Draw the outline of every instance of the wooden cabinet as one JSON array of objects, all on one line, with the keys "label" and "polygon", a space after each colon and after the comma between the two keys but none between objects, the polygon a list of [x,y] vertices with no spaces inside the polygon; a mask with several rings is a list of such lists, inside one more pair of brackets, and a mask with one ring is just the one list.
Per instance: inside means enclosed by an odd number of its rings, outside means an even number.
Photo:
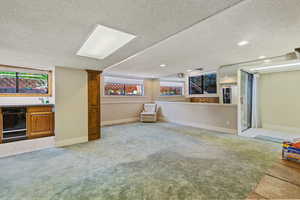
[{"label": "wooden cabinet", "polygon": [[3,117],[2,110],[0,107],[0,143],[2,143],[3,133]]},{"label": "wooden cabinet", "polygon": [[37,106],[35,107],[27,107],[27,115],[26,119],[27,127],[27,136],[29,139],[34,138],[49,136],[53,136],[54,134],[54,114],[52,111],[52,107],[50,106]]},{"label": "wooden cabinet", "polygon": [[192,97],[191,100],[191,102],[208,103],[219,103],[219,97]]},{"label": "wooden cabinet", "polygon": [[101,138],[101,129],[100,122],[101,124],[100,115],[100,76],[101,72],[99,71],[87,70],[88,74],[88,138],[89,140],[93,140]]}]

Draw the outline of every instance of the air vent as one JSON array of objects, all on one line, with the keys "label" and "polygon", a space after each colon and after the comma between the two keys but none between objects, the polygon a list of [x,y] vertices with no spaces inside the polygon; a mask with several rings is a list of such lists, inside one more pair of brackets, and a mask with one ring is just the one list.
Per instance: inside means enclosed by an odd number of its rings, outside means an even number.
[{"label": "air vent", "polygon": [[177,74],[178,78],[184,78],[184,73],[179,73]]},{"label": "air vent", "polygon": [[203,71],[203,68],[201,67],[197,68],[194,70]]},{"label": "air vent", "polygon": [[300,48],[296,48],[295,51],[298,59],[300,59]]}]

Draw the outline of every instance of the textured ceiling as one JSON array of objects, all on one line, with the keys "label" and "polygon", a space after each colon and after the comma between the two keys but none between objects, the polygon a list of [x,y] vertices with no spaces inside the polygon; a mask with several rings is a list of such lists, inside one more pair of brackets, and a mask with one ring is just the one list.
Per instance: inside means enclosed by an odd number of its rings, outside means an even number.
[{"label": "textured ceiling", "polygon": [[[159,77],[180,72],[199,67],[203,67],[205,71],[209,71],[217,69],[221,65],[229,64],[258,59],[258,57],[263,55],[269,57],[282,55],[292,51],[295,47],[300,47],[300,0],[246,0],[195,25],[159,43],[120,63],[107,68],[104,72],[119,74],[128,74],[142,76],[155,76]],[[248,45],[240,47],[236,45],[241,40],[246,40],[250,42]],[[162,68],[158,65],[167,63],[167,67]]]},{"label": "textured ceiling", "polygon": [[[136,53],[206,18],[233,6],[242,0],[140,0],[90,0],[86,1],[80,0],[9,0],[5,1],[1,1],[0,12],[0,64],[28,66],[38,67],[61,66],[96,69],[101,69],[119,62]],[[113,54],[103,60],[98,60],[76,56],[76,53],[93,29],[96,24],[100,24],[128,32],[137,35],[136,39]],[[138,67],[136,64],[129,69],[135,71]],[[126,67],[121,66],[121,71],[126,71]]]}]

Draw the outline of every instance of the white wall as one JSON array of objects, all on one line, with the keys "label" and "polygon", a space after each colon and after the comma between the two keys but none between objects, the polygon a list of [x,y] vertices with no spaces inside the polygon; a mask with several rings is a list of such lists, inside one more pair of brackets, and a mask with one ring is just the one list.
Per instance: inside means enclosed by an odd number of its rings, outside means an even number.
[{"label": "white wall", "polygon": [[104,86],[103,79],[103,75],[101,78],[101,125],[109,125],[128,122],[139,121],[139,115],[143,108],[143,104],[148,103],[154,102],[155,100],[168,101],[185,101],[186,97],[160,97],[159,94],[160,90],[159,79],[148,79],[144,80],[144,96],[138,97],[114,96],[108,97],[110,96],[104,96],[104,92],[103,90]]},{"label": "white wall", "polygon": [[212,130],[230,133],[237,133],[237,105],[224,104],[204,103],[177,102],[164,102],[158,101],[159,111],[159,117],[163,120],[180,124],[190,126]]},{"label": "white wall", "polygon": [[300,94],[299,90],[300,84],[300,71],[291,71],[289,72],[283,72],[264,74],[260,74],[260,106],[262,127],[267,129],[271,129],[280,131],[293,132],[300,133]]},{"label": "white wall", "polygon": [[152,91],[151,88],[151,80],[145,80],[144,83],[144,96],[137,97],[123,96],[105,96],[104,93],[104,87],[103,76],[101,76],[101,84],[100,82],[101,90],[101,126],[122,123],[136,121],[138,120],[139,114],[142,110],[143,106],[144,103],[148,103],[151,102]]},{"label": "white wall", "polygon": [[160,81],[159,79],[156,79],[152,80],[152,100],[155,101],[189,101],[189,98],[187,98],[183,95],[184,96],[160,96]]},{"label": "white wall", "polygon": [[88,106],[87,83],[87,72],[83,70],[79,70],[70,68],[56,67],[55,74],[56,79],[55,84],[56,91],[55,112],[55,137],[57,146],[63,146],[88,141]]}]

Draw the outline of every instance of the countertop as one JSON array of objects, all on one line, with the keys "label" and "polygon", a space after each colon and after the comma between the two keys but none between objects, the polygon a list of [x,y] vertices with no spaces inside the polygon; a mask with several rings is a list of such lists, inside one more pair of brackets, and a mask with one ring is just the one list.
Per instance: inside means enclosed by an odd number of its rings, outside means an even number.
[{"label": "countertop", "polygon": [[50,106],[54,107],[54,104],[8,104],[6,105],[0,105],[0,109],[2,107],[28,107],[43,106]]},{"label": "countertop", "polygon": [[206,103],[196,102],[192,102],[176,101],[156,101],[156,103],[161,104],[182,104],[195,105],[199,106],[197,105],[204,106],[224,106],[233,107],[237,107],[237,104],[228,104],[212,103]]}]

